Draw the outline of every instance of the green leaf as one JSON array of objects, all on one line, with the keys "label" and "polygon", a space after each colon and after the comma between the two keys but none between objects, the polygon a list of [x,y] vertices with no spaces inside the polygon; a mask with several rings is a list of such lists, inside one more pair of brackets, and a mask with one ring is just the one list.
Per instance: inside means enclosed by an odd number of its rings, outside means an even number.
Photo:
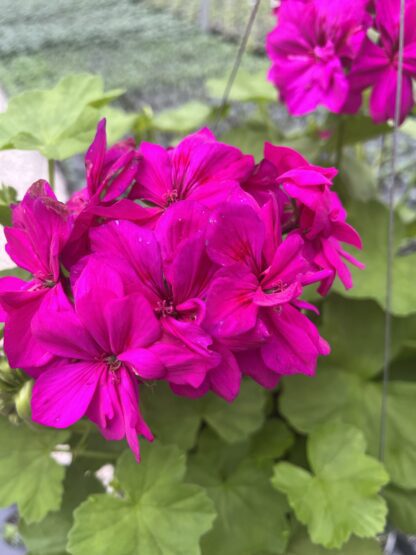
[{"label": "green leaf", "polygon": [[[385,206],[377,202],[360,203],[355,202],[348,205],[349,223],[357,229],[363,239],[363,249],[357,256],[366,266],[364,272],[352,266],[352,273],[354,281],[354,287],[347,292],[337,280],[335,288],[339,293],[350,298],[363,298],[376,300],[385,309],[385,281],[387,253],[387,234],[388,212]],[[397,252],[406,235],[405,227],[396,216],[395,221],[395,238],[394,247],[396,254],[393,266],[393,313],[402,317],[416,312],[416,289],[413,282],[413,276],[416,259],[416,254],[405,256],[398,256]],[[357,251],[352,254],[357,255]]]},{"label": "green leaf", "polygon": [[[360,375],[365,378],[377,375],[383,369],[384,355],[384,339],[385,313],[376,302],[363,300],[351,300],[332,294],[325,303],[323,310],[323,325],[320,330],[322,335],[331,345],[331,354],[322,360],[321,367],[333,367]],[[397,356],[400,350],[405,343],[416,336],[416,316],[406,318],[393,318],[391,358]]]},{"label": "green leaf", "polygon": [[10,268],[3,270],[0,271],[0,277],[6,277],[10,276],[17,277],[21,279],[27,280],[31,279],[32,275],[27,272],[28,271],[21,269],[23,268],[15,267],[14,268]]},{"label": "green leaf", "polygon": [[246,380],[242,382],[239,395],[231,404],[226,402],[222,399],[213,395],[209,396],[206,400],[202,400],[202,404],[204,405],[203,418],[209,425],[221,438],[230,443],[241,441],[245,439],[259,429],[263,423],[265,418],[264,411],[266,400],[266,396],[265,391],[254,382]]},{"label": "green leaf", "polygon": [[383,531],[387,510],[385,502],[378,493],[382,486],[388,482],[388,476],[381,463],[365,454],[366,446],[363,434],[357,429],[339,422],[331,422],[314,431],[308,439],[308,458],[312,469],[312,473],[290,463],[283,462],[276,464],[272,481],[274,487],[288,496],[289,503],[300,522],[306,525],[312,541],[328,548],[339,548],[354,534],[363,538],[371,537]]},{"label": "green leaf", "polygon": [[[187,450],[191,448],[195,445],[197,433],[201,423],[201,414],[198,400],[193,400],[175,395],[170,389],[167,384],[159,383],[155,386],[141,387],[140,405],[142,413],[156,438],[160,440],[163,444],[177,444],[182,450]],[[175,415],[174,421],[171,415]]]},{"label": "green leaf", "polygon": [[216,507],[218,514],[213,530],[203,537],[201,543],[203,555],[252,555],[265,551],[275,553],[284,553],[288,538],[289,529],[285,514],[287,510],[287,504],[283,497],[270,487],[270,470],[258,466],[255,461],[245,458],[249,448],[248,444],[226,445],[210,432],[203,434],[197,455],[191,457],[189,465],[189,478],[206,488]]},{"label": "green leaf", "polygon": [[245,124],[231,129],[221,136],[221,140],[239,148],[244,152],[252,154],[258,162],[263,158],[264,144],[267,141],[274,143],[278,142],[280,138],[276,130],[269,128],[262,124],[246,122]]},{"label": "green leaf", "polygon": [[404,533],[411,535],[416,535],[416,491],[406,491],[397,487],[389,486],[383,492],[388,504],[389,514],[389,520],[392,525]]},{"label": "green leaf", "polygon": [[294,136],[288,136],[283,139],[278,141],[278,144],[284,146],[297,150],[312,163],[319,163],[322,149],[323,143],[315,129],[311,129],[305,132],[303,130],[301,135],[297,134]]},{"label": "green leaf", "polygon": [[353,537],[339,549],[330,550],[326,549],[321,546],[313,544],[310,540],[308,535],[305,529],[299,527],[294,536],[292,538],[288,550],[285,555],[382,555],[381,546],[376,540],[370,540]]},{"label": "green leaf", "polygon": [[414,382],[416,379],[416,374],[415,370],[416,364],[416,345],[414,342],[413,344],[409,342],[411,344],[402,349],[397,357],[392,360],[390,367],[390,374],[392,379],[396,380]]},{"label": "green leaf", "polygon": [[117,462],[116,475],[125,493],[122,498],[109,495],[93,495],[75,511],[75,523],[69,535],[68,551],[73,555],[155,555],[199,555],[199,538],[210,529],[215,516],[212,503],[203,490],[199,486],[183,483],[185,472],[185,457],[175,446],[142,445],[142,462],[138,465],[130,452],[125,452]]},{"label": "green leaf", "polygon": [[73,523],[73,512],[79,504],[83,501],[91,494],[103,491],[102,487],[96,478],[92,475],[87,475],[77,461],[68,468],[64,484],[64,493],[61,511],[51,513],[43,520],[39,523],[29,525],[22,520],[19,525],[19,532],[26,546],[29,551],[29,555],[67,555],[66,546],[69,532]]},{"label": "green leaf", "polygon": [[[342,117],[341,129],[342,139],[343,146],[366,142],[393,131],[393,127],[387,123],[383,124],[375,124],[371,117],[360,114]],[[333,130],[333,134],[327,144],[328,148],[337,149],[340,117],[331,115],[328,119],[327,126]]]},{"label": "green leaf", "polygon": [[[277,102],[278,95],[276,90],[267,80],[263,71],[258,74],[253,74],[246,71],[240,70],[237,75],[230,92],[229,100],[239,102],[268,102],[273,103]],[[222,99],[228,81],[228,77],[207,80],[207,86],[208,94],[213,98]]]},{"label": "green leaf", "polygon": [[[243,381],[241,387],[239,395],[231,404],[211,394],[199,400],[194,400],[174,395],[166,385],[160,384],[153,388],[142,388],[141,402],[144,416],[156,437],[165,443],[174,443],[184,449],[190,449],[195,443],[197,431],[204,420],[222,438],[230,443],[244,440],[260,428],[264,420],[264,409],[266,401],[265,391],[252,381]],[[172,422],[172,414],[176,415]]]},{"label": "green leaf", "polygon": [[414,118],[408,117],[402,125],[401,124],[400,131],[404,133],[405,133],[413,139],[416,139],[416,119]]},{"label": "green leaf", "polygon": [[102,77],[86,74],[65,76],[53,89],[27,91],[11,99],[6,112],[0,115],[0,139],[2,147],[37,150],[49,159],[62,160],[85,149],[93,137],[95,128],[100,116],[100,108],[124,92],[120,90],[105,92]]},{"label": "green leaf", "polygon": [[342,182],[343,187],[342,192],[346,192],[359,201],[368,201],[376,197],[378,190],[378,182],[375,168],[364,160],[360,158],[352,151],[345,149],[343,152],[341,164],[339,168],[339,178]]},{"label": "green leaf", "polygon": [[[280,406],[282,413],[296,429],[307,434],[325,422],[340,418],[343,422],[356,426],[364,433],[371,454],[376,457],[379,451],[380,433],[380,418],[382,407],[382,384],[366,381],[356,375],[332,369],[320,369],[314,379],[302,376],[293,376],[285,381]],[[386,433],[385,464],[393,483],[407,489],[416,488],[416,440],[414,432],[414,425],[416,421],[416,383],[393,381],[388,386],[387,404],[388,408]]]},{"label": "green leaf", "polygon": [[106,117],[106,123],[107,139],[108,145],[112,145],[128,134],[132,132],[136,122],[137,114],[131,113],[127,113],[123,110],[109,106],[105,106],[100,112],[100,117]]},{"label": "green leaf", "polygon": [[17,202],[17,191],[13,187],[2,184],[0,187],[0,224],[4,226],[11,226],[11,211],[10,204]]},{"label": "green leaf", "polygon": [[267,420],[263,427],[251,438],[251,444],[250,448],[251,454],[256,460],[263,461],[275,460],[280,458],[294,445],[294,435],[290,429],[283,420],[273,418],[268,420]]},{"label": "green leaf", "polygon": [[154,127],[159,130],[165,132],[183,134],[188,133],[204,126],[211,115],[211,107],[199,101],[190,101],[178,107],[162,111],[154,116]]},{"label": "green leaf", "polygon": [[45,428],[40,430],[30,429],[24,425],[17,427],[12,425],[4,418],[0,418],[0,506],[6,506],[17,503],[20,514],[28,523],[39,522],[51,511],[59,509],[61,503],[63,490],[62,483],[65,473],[65,468],[55,462],[51,456],[51,452],[56,445],[66,442],[70,433],[66,431],[59,432]]}]

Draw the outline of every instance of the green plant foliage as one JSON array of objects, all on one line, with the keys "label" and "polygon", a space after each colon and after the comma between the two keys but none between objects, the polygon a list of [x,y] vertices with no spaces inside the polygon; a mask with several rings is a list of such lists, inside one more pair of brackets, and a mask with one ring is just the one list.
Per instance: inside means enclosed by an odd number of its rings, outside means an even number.
[{"label": "green plant foliage", "polygon": [[294,443],[294,435],[288,426],[280,419],[273,418],[266,421],[264,425],[251,439],[250,455],[260,462],[265,462],[278,459],[285,455],[290,450]]},{"label": "green plant foliage", "polygon": [[46,429],[38,430],[29,428],[23,424],[18,427],[10,424],[3,416],[0,420],[0,506],[6,506],[16,503],[23,518],[28,523],[39,522],[51,511],[59,509],[62,499],[65,470],[63,466],[57,464],[51,457],[51,452],[56,445],[64,443],[69,437],[69,432]]},{"label": "green plant foliage", "polygon": [[[354,202],[348,205],[349,223],[356,228],[362,237],[363,245],[363,251],[359,253],[358,257],[366,266],[365,272],[352,267],[352,272],[354,280],[354,288],[346,292],[341,284],[337,283],[335,287],[338,292],[351,298],[368,298],[376,300],[385,309],[385,278],[387,254],[386,236],[387,232],[388,212],[385,206],[380,203],[374,201],[366,203]],[[413,276],[416,259],[416,254],[405,256],[397,256],[397,251],[406,237],[405,227],[396,215],[395,224],[395,246],[396,255],[394,260],[393,273],[394,288],[393,293],[393,313],[402,317],[416,312],[416,289],[413,282]]]},{"label": "green plant foliage", "polygon": [[178,134],[185,134],[193,131],[206,125],[212,112],[211,108],[208,105],[198,101],[191,101],[175,108],[162,111],[155,116],[153,123],[154,127],[160,131]]},{"label": "green plant foliage", "polygon": [[344,149],[341,162],[339,169],[339,179],[342,185],[339,189],[342,194],[347,191],[350,196],[360,201],[366,202],[377,197],[378,184],[376,171],[375,167],[370,165],[363,157],[359,157],[355,152],[350,149]]},{"label": "green plant foliage", "polygon": [[381,546],[376,540],[362,539],[355,537],[353,537],[339,549],[331,549],[329,550],[321,546],[312,543],[305,529],[299,527],[295,534],[291,539],[288,549],[285,555],[382,555]]},{"label": "green plant foliage", "polygon": [[[351,300],[333,294],[325,301],[323,313],[323,324],[321,328],[322,336],[331,344],[331,355],[321,360],[321,367],[334,367],[368,378],[375,376],[382,370],[384,359],[384,334],[385,316],[384,312],[376,302],[363,300]],[[405,318],[393,317],[393,333],[391,354],[392,358],[397,356],[402,347],[416,335],[416,316]]]},{"label": "green plant foliage", "polygon": [[201,539],[202,555],[252,555],[265,551],[273,553],[284,553],[289,535],[289,526],[286,518],[287,504],[283,497],[270,487],[270,469],[260,467],[246,456],[250,448],[248,444],[228,445],[221,441],[209,431],[202,436],[197,454],[190,458],[188,478],[204,487],[214,502],[218,515],[212,530]]},{"label": "green plant foliage", "polygon": [[68,538],[68,534],[73,524],[73,512],[79,504],[85,500],[90,494],[98,493],[104,490],[96,478],[90,474],[86,474],[82,466],[76,462],[69,467],[64,482],[64,494],[62,504],[60,511],[50,513],[39,523],[30,525],[21,520],[19,526],[19,532],[23,539],[26,546],[29,550],[29,555],[67,555],[66,546]]},{"label": "green plant foliage", "polygon": [[267,128],[261,123],[248,121],[243,125],[231,129],[221,136],[221,140],[239,148],[244,152],[251,153],[258,162],[263,158],[264,142],[267,141],[277,144],[281,144],[281,137],[275,128]]},{"label": "green plant foliage", "polygon": [[137,114],[127,113],[120,109],[110,106],[106,106],[100,110],[100,118],[105,117],[106,119],[106,123],[107,141],[110,146],[124,136],[130,133],[134,127],[137,119]]},{"label": "green plant foliage", "polygon": [[327,143],[327,148],[335,150],[337,147],[340,139],[344,146],[365,142],[387,134],[393,132],[393,127],[387,123],[383,124],[375,124],[371,117],[361,114],[356,115],[342,116],[329,115],[326,126],[333,133]]},{"label": "green plant foliage", "polygon": [[32,278],[31,274],[23,269],[18,267],[14,267],[14,268],[5,269],[0,271],[0,277],[4,277],[11,276],[17,277],[21,279],[28,280]]},{"label": "green plant foliage", "polygon": [[407,491],[394,486],[390,486],[385,489],[384,494],[388,504],[389,514],[389,520],[394,527],[407,534],[412,535],[416,534],[416,491]]},{"label": "green plant foliage", "polygon": [[[321,369],[315,378],[311,379],[303,376],[294,376],[285,381],[280,407],[284,415],[296,429],[304,433],[309,433],[325,422],[339,419],[360,429],[364,434],[371,454],[377,456],[379,451],[380,437],[380,419],[382,403],[382,384],[364,380],[357,375],[333,369]],[[416,489],[416,476],[414,470],[416,463],[416,440],[414,432],[414,423],[416,419],[416,383],[394,381],[389,384],[387,399],[388,409],[387,419],[385,465],[393,483],[407,489]]]},{"label": "green plant foliage", "polygon": [[0,225],[7,226],[11,225],[11,210],[10,205],[17,201],[17,192],[12,186],[7,186],[3,184],[0,188]]},{"label": "green plant foliage", "polygon": [[387,483],[388,477],[382,465],[376,460],[366,455],[366,444],[363,434],[357,429],[339,422],[331,422],[312,432],[308,440],[308,457],[312,473],[287,462],[278,463],[275,467],[272,482],[275,488],[287,495],[290,504],[299,520],[306,525],[313,543],[317,543],[329,548],[340,548],[352,534],[365,538],[383,532],[387,510],[385,502],[378,493],[382,486]]},{"label": "green plant foliage", "polygon": [[[265,73],[263,71],[257,74],[241,70],[237,75],[229,96],[229,101],[244,102],[260,102],[275,103],[277,100],[277,93],[275,88],[267,81]],[[213,79],[208,79],[207,84],[208,94],[213,98],[222,99],[228,81],[228,77]]]},{"label": "green plant foliage", "polygon": [[95,127],[100,117],[100,109],[123,93],[121,89],[105,92],[102,77],[86,74],[65,76],[53,89],[27,91],[11,99],[6,112],[0,115],[0,145],[4,148],[15,148],[27,150],[39,150],[47,159],[62,160],[86,149],[93,138]]},{"label": "green plant foliage", "polygon": [[[182,397],[175,396],[165,384],[159,384],[153,388],[144,388],[142,396],[143,413],[156,437],[165,443],[175,443],[184,449],[188,449],[195,445],[197,432],[202,422],[206,422],[221,438],[230,443],[241,441],[245,439],[260,428],[264,420],[264,408],[266,401],[266,396],[264,391],[252,381],[243,381],[239,395],[232,405],[213,395],[209,395],[199,400],[192,400]],[[181,425],[176,427],[172,426],[172,413]]]},{"label": "green plant foliage", "polygon": [[138,465],[130,452],[125,452],[117,462],[116,476],[124,493],[123,497],[105,494],[92,496],[75,511],[75,523],[69,535],[68,551],[73,555],[153,555],[157,553],[161,555],[199,555],[199,538],[211,528],[215,515],[212,503],[201,487],[184,483],[184,476],[186,471],[185,456],[175,446],[142,445],[142,463]]},{"label": "green plant foliage", "polygon": [[224,440],[231,443],[240,441],[245,439],[254,432],[258,430],[264,421],[264,409],[266,401],[265,391],[253,381],[243,381],[239,395],[232,404],[227,403],[219,397],[211,396],[206,400],[206,405],[204,411],[204,418],[211,428]]}]

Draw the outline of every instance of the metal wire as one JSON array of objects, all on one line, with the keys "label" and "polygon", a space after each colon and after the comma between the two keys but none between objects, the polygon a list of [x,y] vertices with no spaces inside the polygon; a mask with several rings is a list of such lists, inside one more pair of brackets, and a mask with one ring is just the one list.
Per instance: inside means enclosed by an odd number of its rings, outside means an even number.
[{"label": "metal wire", "polygon": [[219,124],[223,117],[225,108],[228,102],[229,96],[243,58],[254,23],[262,0],[255,0],[241,41],[237,53],[233,66],[224,91],[216,120],[213,126],[214,133],[216,132]]},{"label": "metal wire", "polygon": [[396,164],[398,148],[398,130],[400,123],[403,77],[403,64],[404,42],[405,20],[405,0],[400,0],[399,48],[398,55],[398,67],[397,86],[395,104],[394,127],[392,142],[392,153],[390,171],[390,181],[388,193],[388,204],[389,214],[387,236],[387,257],[386,280],[386,291],[385,304],[386,308],[385,317],[384,342],[384,357],[383,380],[380,431],[379,458],[384,462],[387,430],[388,390],[390,367],[391,348],[392,334],[392,312],[393,290],[394,240],[395,225],[394,224],[394,207],[396,176]]}]

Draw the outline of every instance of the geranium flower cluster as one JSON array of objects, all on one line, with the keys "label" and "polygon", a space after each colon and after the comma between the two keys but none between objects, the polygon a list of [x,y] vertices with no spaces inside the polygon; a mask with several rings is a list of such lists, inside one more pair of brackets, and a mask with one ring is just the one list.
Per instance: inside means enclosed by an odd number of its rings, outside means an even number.
[{"label": "geranium flower cluster", "polygon": [[[398,79],[399,36],[400,26],[400,0],[350,0],[347,5],[341,0],[283,0],[277,12],[277,26],[267,37],[267,51],[272,63],[269,77],[279,90],[281,98],[292,115],[302,115],[313,111],[319,104],[336,113],[355,113],[360,109],[364,90],[371,88],[369,106],[370,115],[377,124],[394,118]],[[403,79],[400,119],[401,123],[414,107],[414,96],[411,83],[416,77],[416,0],[406,0],[405,16]]]},{"label": "geranium flower cluster", "polygon": [[32,420],[44,425],[64,429],[85,416],[96,424],[106,439],[119,440],[125,437],[139,460],[138,434],[151,441],[152,435],[139,410],[139,386],[161,380],[168,382],[173,394],[195,398],[211,391],[231,402],[238,394],[242,376],[250,376],[266,388],[274,388],[282,375],[297,373],[314,374],[318,356],[329,354],[329,347],[304,310],[317,311],[301,297],[305,287],[313,285],[325,296],[337,275],[347,288],[353,286],[346,262],[361,266],[343,247],[343,242],[361,248],[360,236],[346,222],[346,213],[331,186],[336,170],[314,166],[293,150],[266,144],[263,162],[255,166],[253,157],[218,141],[207,128],[187,137],[174,149],[143,142],[137,150],[132,141],[124,141],[107,150],[104,119],[86,156],[86,187],[64,204],[57,200],[47,181],[33,183],[22,201],[13,208],[13,227],[6,228],[7,252],[17,265],[31,274],[29,280],[7,277],[0,280],[0,302],[5,322],[4,348],[12,367],[21,368],[35,380],[32,401]]}]

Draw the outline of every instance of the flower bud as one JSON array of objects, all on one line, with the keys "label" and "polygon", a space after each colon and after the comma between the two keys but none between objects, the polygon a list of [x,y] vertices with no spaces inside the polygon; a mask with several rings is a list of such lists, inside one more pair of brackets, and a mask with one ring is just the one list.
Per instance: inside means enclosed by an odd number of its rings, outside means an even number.
[{"label": "flower bud", "polygon": [[31,420],[31,401],[33,385],[33,379],[25,382],[14,398],[16,411],[18,415],[21,419],[27,420]]},{"label": "flower bud", "polygon": [[6,358],[0,358],[0,415],[8,416],[11,421],[17,422],[19,418],[30,418],[30,402],[33,383],[21,370],[15,369],[11,369]]}]

